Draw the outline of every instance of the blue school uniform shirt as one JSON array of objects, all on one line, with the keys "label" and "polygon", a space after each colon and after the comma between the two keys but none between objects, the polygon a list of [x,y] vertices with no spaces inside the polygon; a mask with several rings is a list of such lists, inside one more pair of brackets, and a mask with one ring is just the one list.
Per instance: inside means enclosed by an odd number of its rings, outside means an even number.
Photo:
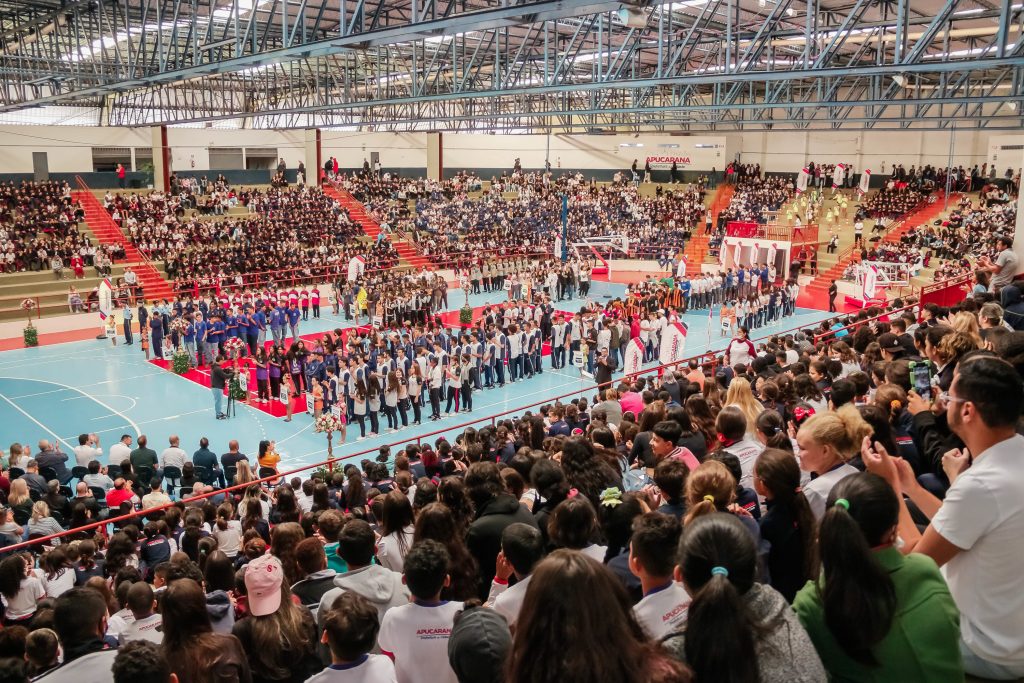
[{"label": "blue school uniform shirt", "polygon": [[289,324],[293,326],[297,324],[299,321],[301,314],[298,308],[289,308],[287,311],[287,315]]}]

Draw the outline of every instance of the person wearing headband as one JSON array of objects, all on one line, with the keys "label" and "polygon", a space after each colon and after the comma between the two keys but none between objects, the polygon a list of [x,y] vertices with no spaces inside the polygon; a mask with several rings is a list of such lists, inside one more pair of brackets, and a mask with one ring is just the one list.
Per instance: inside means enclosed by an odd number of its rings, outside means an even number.
[{"label": "person wearing headband", "polygon": [[959,681],[965,679],[960,651],[959,611],[934,560],[921,554],[904,555],[898,547],[897,526],[900,508],[896,493],[883,478],[871,473],[859,473],[843,479],[831,490],[826,512],[820,524],[819,543],[822,573],[799,592],[792,605],[832,677],[848,681]]},{"label": "person wearing headband", "polygon": [[755,541],[735,515],[713,512],[686,523],[679,546],[674,576],[692,597],[685,626],[671,633],[663,642],[663,646],[692,669],[695,681],[729,680],[768,683],[808,683],[826,681],[826,673],[809,637],[784,597],[772,587],[758,582],[758,555]]}]

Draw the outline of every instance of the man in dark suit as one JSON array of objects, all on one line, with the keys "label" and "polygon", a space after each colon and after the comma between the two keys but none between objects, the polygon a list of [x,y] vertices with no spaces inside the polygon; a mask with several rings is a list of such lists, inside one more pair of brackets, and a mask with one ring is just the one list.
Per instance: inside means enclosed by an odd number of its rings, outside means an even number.
[{"label": "man in dark suit", "polygon": [[595,381],[599,386],[609,384],[612,380],[612,375],[616,367],[616,362],[614,358],[610,357],[608,350],[604,349],[600,353],[595,366]]}]

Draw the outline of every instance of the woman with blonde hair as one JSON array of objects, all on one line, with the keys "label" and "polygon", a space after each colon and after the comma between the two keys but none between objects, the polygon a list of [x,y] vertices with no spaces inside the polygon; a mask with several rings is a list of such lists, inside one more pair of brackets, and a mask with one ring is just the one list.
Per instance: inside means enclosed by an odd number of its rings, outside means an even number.
[{"label": "woman with blonde hair", "polygon": [[18,478],[11,481],[10,491],[8,497],[8,504],[11,509],[15,523],[23,526],[27,524],[31,516],[33,508],[33,502],[30,496],[27,483],[24,479]]},{"label": "woman with blonde hair", "polygon": [[749,381],[742,377],[737,377],[730,382],[724,403],[725,406],[737,406],[747,419],[747,438],[756,439],[756,422],[764,407],[754,396]]},{"label": "woman with blonde hair", "polygon": [[241,460],[237,462],[234,481],[229,484],[247,484],[256,480],[257,478],[253,472],[249,463],[247,460]]},{"label": "woman with blonde hair", "polygon": [[[38,501],[33,504],[31,516],[28,525],[28,532],[30,537],[35,536],[46,536],[63,532],[63,528],[57,520],[51,516],[49,507],[45,501]],[[51,540],[50,545],[59,545],[61,541],[59,537]]]},{"label": "woman with blonde hair", "polygon": [[974,314],[966,311],[961,311],[950,317],[949,321],[952,329],[965,335],[971,339],[978,348],[982,345],[982,341],[978,319]]},{"label": "woman with blonde hair", "polygon": [[802,424],[797,435],[798,456],[801,470],[817,476],[802,489],[816,518],[820,520],[825,511],[825,503],[832,488],[844,478],[859,471],[848,462],[859,452],[864,437],[872,434],[873,430],[853,405],[845,405],[837,411],[814,414]]}]

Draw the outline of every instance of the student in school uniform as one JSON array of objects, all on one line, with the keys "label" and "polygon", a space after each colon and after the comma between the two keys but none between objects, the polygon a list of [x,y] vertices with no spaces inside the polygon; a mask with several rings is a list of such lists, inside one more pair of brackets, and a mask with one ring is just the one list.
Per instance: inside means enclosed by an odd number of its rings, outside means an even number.
[{"label": "student in school uniform", "polygon": [[440,596],[442,589],[450,584],[448,572],[450,557],[443,544],[432,540],[425,540],[412,546],[406,556],[403,569],[405,583],[414,599],[408,604],[391,608],[384,614],[378,639],[381,652],[394,661],[398,682],[403,683],[459,683],[448,659],[448,642],[457,612],[464,608],[461,602],[441,601]]},{"label": "student in school uniform", "polygon": [[331,664],[321,672],[308,679],[305,683],[397,683],[394,663],[387,655],[370,653],[375,648],[380,625],[377,607],[354,591],[344,591],[334,600],[321,623],[322,633],[321,642],[330,648]]}]

